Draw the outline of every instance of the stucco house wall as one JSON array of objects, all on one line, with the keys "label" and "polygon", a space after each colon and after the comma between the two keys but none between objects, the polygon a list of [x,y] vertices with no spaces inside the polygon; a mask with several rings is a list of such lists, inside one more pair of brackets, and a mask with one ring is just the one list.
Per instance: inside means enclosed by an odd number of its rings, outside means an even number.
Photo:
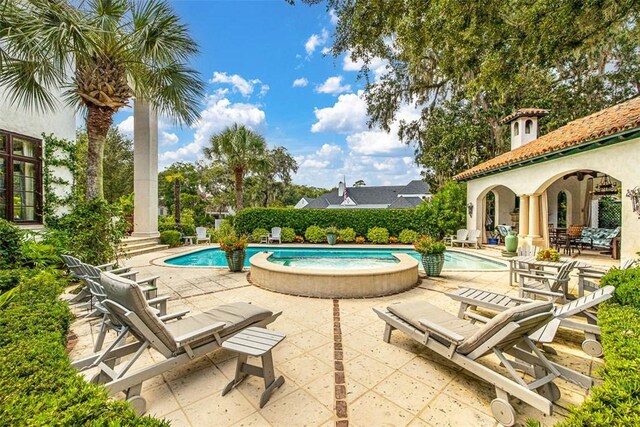
[{"label": "stucco house wall", "polygon": [[[635,257],[640,248],[640,219],[637,214],[633,212],[630,199],[624,196],[628,190],[640,185],[640,169],[638,165],[638,153],[640,153],[640,137],[572,155],[469,180],[467,184],[467,203],[472,203],[476,206],[481,206],[482,201],[487,192],[500,185],[504,185],[518,195],[542,194],[546,190],[558,179],[569,173],[575,172],[579,170],[590,169],[609,175],[622,183],[622,238],[621,253],[622,257]],[[472,229],[481,229],[483,225],[483,219],[478,217],[478,209],[474,209],[473,216],[467,215],[467,228]],[[579,200],[583,200],[583,192]],[[576,218],[575,211],[572,218]]]}]

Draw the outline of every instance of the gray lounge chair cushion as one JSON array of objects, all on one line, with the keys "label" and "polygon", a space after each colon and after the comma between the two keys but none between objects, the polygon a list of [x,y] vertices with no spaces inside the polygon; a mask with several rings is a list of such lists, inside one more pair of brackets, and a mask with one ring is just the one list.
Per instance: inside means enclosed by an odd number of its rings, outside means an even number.
[{"label": "gray lounge chair cushion", "polygon": [[427,319],[456,333],[466,338],[471,336],[477,332],[479,327],[450,313],[423,301],[411,301],[388,306],[389,311],[415,327],[426,332],[427,328],[419,322],[422,319]]},{"label": "gray lounge chair cushion", "polygon": [[500,313],[494,317],[474,334],[465,339],[463,343],[458,347],[457,351],[462,354],[469,354],[480,346],[511,322],[517,322],[537,314],[548,313],[550,316],[546,319],[541,319],[534,324],[526,325],[525,330],[517,331],[520,337],[527,335],[526,331],[532,331],[537,329],[549,320],[553,316],[552,312],[553,306],[552,302],[542,301],[535,302],[524,304],[514,307]]}]

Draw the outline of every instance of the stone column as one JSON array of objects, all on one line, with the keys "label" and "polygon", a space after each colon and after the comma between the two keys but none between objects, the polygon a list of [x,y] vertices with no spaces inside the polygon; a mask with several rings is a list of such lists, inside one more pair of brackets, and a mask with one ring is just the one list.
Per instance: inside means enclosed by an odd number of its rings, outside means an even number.
[{"label": "stone column", "polygon": [[540,232],[540,220],[541,222],[540,213],[540,195],[536,194],[530,196],[529,205],[529,236],[536,239],[541,237]]},{"label": "stone column", "polygon": [[529,195],[520,195],[519,214],[519,237],[523,238],[529,235]]},{"label": "stone column", "polygon": [[136,100],[134,104],[134,230],[131,237],[159,237],[158,226],[158,124],[157,113],[144,101]]}]

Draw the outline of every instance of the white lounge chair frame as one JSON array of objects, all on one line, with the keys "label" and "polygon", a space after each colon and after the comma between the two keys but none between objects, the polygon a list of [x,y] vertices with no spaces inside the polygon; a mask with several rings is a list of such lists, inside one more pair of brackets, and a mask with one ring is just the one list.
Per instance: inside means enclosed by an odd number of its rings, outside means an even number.
[{"label": "white lounge chair frame", "polygon": [[[107,298],[103,303],[109,312],[122,326],[116,339],[102,352],[72,363],[72,367],[80,371],[97,367],[101,370],[91,378],[91,382],[103,384],[111,395],[124,391],[128,401],[140,415],[146,411],[146,401],[141,395],[143,382],[220,348],[221,344],[234,334],[223,336],[225,322],[216,322],[200,329],[174,338],[175,344],[179,351],[174,352],[164,344],[136,313]],[[146,349],[152,347],[166,358],[160,362],[134,371],[130,370]],[[262,320],[245,326],[265,326],[273,322],[282,312],[278,312]],[[129,333],[136,338],[136,342],[125,344],[124,339]],[[131,356],[127,361],[119,364],[121,358]]]},{"label": "white lounge chair frame", "polygon": [[[65,263],[72,277],[79,280],[86,276],[86,272],[82,269],[82,261],[75,257],[64,254],[60,256]],[[71,304],[80,303],[85,303],[91,298],[91,294],[87,288],[85,287],[77,294],[70,298],[66,299],[67,302]],[[97,266],[94,267],[102,271],[109,271],[116,263],[112,262]]]},{"label": "white lounge chair frame", "polygon": [[196,227],[195,231],[196,233],[196,237],[195,239],[197,244],[202,241],[206,242],[207,243],[211,243],[211,237],[207,234],[207,230],[206,227]]},{"label": "white lounge chair frame", "polygon": [[[481,234],[480,230],[462,230],[458,230],[456,238],[451,240],[451,246],[454,246],[455,244],[459,244],[463,247],[468,244],[468,245],[472,245],[476,248],[480,248],[480,238]],[[466,236],[464,233],[460,233],[466,231]]]},{"label": "white lounge chair frame", "polygon": [[[554,319],[538,331],[533,332],[529,337],[533,340],[542,343],[550,343],[554,340],[558,327],[562,327],[583,332],[585,336],[581,346],[584,352],[595,357],[602,357],[603,349],[599,339],[601,334],[596,313],[588,310],[613,297],[615,287],[607,286],[590,294],[554,308]],[[466,317],[472,319],[477,319],[479,315],[471,311],[479,307],[492,311],[501,312],[515,306],[531,302],[530,300],[473,288],[461,287],[456,291],[446,294],[453,299],[460,302],[458,317],[462,319]],[[570,319],[576,315],[584,318],[586,323]]]},{"label": "white lounge chair frame", "polygon": [[267,239],[267,243],[275,242],[276,241],[280,244],[282,243],[281,238],[281,228],[279,227],[273,227],[271,230],[271,234],[270,232]]},{"label": "white lounge chair frame", "polygon": [[[592,386],[593,380],[589,377],[549,361],[527,336],[532,328],[536,329],[553,318],[552,312],[533,315],[517,322],[510,322],[485,341],[471,353],[465,355],[455,351],[464,338],[458,334],[428,320],[420,320],[421,324],[426,328],[426,332],[416,328],[406,321],[387,310],[373,308],[374,312],[386,323],[383,338],[386,343],[390,342],[392,331],[398,329],[425,346],[467,371],[495,387],[497,398],[491,402],[491,409],[496,420],[505,426],[512,426],[515,422],[515,411],[509,402],[509,397],[513,396],[546,414],[551,416],[553,409],[553,402],[560,398],[560,390],[552,381],[557,378],[561,377],[586,389]],[[495,354],[509,373],[508,377],[476,361],[487,354]],[[527,384],[515,369],[522,370],[536,379]],[[505,355],[511,355],[516,360],[508,360]]]},{"label": "white lounge chair frame", "polygon": [[[456,351],[459,344],[464,341],[464,337],[428,320],[419,320],[428,331],[422,331],[386,309],[376,309],[372,310],[386,323],[383,338],[386,343],[391,342],[391,333],[396,329],[400,330],[429,349],[495,387],[497,398],[491,401],[491,411],[498,422],[505,426],[512,426],[515,422],[515,411],[509,402],[509,396],[513,396],[530,405],[547,415],[551,415],[553,411],[553,402],[560,398],[560,389],[553,383],[554,379],[561,377],[588,390],[593,384],[593,380],[589,377],[552,362],[547,359],[527,336],[532,328],[536,329],[550,320],[553,316],[551,312],[536,314],[516,322],[509,322],[470,353],[465,355]],[[476,361],[487,354],[494,354],[509,373],[508,377]],[[527,384],[515,369],[522,370],[536,379]],[[509,360],[505,355],[511,355],[516,360]]]}]

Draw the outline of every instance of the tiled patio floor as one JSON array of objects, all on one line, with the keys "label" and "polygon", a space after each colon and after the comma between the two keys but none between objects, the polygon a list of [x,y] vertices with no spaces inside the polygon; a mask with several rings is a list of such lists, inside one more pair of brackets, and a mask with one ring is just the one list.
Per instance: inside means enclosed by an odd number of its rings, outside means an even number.
[{"label": "tiled patio floor", "polygon": [[[219,350],[145,383],[142,394],[147,400],[148,414],[170,420],[173,426],[316,426],[343,425],[346,419],[351,426],[407,425],[416,426],[495,426],[489,407],[495,391],[485,383],[468,376],[396,330],[389,345],[382,341],[384,325],[372,311],[372,307],[383,307],[394,301],[424,300],[455,313],[459,307],[443,293],[462,285],[515,294],[515,289],[508,286],[508,272],[468,272],[444,273],[442,278],[423,280],[416,288],[401,294],[380,298],[349,300],[314,299],[277,294],[255,287],[247,282],[246,273],[230,273],[222,269],[171,267],[152,264],[160,259],[189,249],[179,248],[135,257],[124,262],[140,272],[139,277],[159,274],[159,294],[171,294],[169,311],[188,309],[195,313],[229,302],[246,301],[283,313],[269,328],[286,333],[288,338],[273,351],[276,373],[284,376],[286,381],[264,408],[259,409],[259,398],[263,388],[262,380],[253,376],[222,398],[221,391],[234,374],[235,360],[233,353]],[[586,395],[580,388],[558,380],[563,395],[550,418],[512,398],[521,425],[530,417],[550,426],[565,415],[569,406],[580,403]],[[562,331],[559,344],[553,344],[559,355],[549,358],[593,376],[601,361],[586,356],[580,349],[581,336]],[[71,354],[73,360],[91,354],[100,323],[96,320],[79,319],[72,326],[79,339]],[[343,366],[335,364],[334,338],[341,338]],[[150,350],[141,363],[150,363],[163,357]],[[335,388],[342,366],[347,389]],[[334,319],[342,334],[334,337]],[[495,251],[484,250],[484,254],[495,255]],[[340,317],[334,318],[334,304]],[[496,364],[488,356],[487,363]]]}]

